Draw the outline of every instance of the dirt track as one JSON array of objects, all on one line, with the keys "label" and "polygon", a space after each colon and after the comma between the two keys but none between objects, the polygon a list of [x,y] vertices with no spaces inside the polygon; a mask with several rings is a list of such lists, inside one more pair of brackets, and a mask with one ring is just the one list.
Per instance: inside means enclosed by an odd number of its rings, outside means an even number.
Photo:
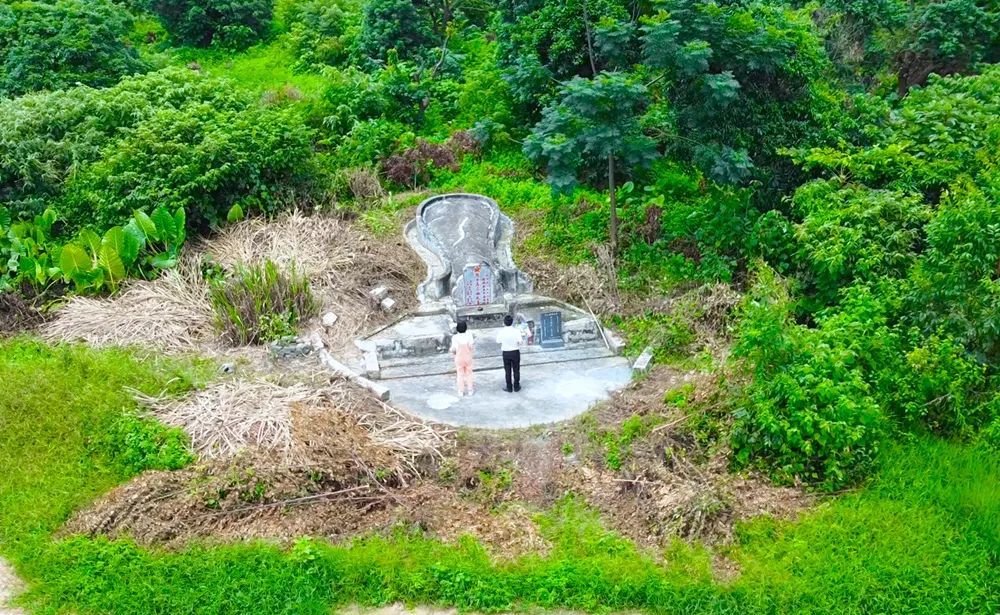
[{"label": "dirt track", "polygon": [[13,597],[23,589],[23,583],[16,575],[12,567],[4,560],[0,557],[0,615],[25,615],[23,610],[6,606]]}]

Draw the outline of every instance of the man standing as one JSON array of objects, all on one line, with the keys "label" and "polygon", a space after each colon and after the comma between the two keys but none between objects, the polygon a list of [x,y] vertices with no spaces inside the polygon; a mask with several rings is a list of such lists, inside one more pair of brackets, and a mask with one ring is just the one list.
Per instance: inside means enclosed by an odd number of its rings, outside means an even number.
[{"label": "man standing", "polygon": [[510,314],[504,317],[504,326],[498,334],[496,340],[500,344],[502,353],[506,384],[505,391],[510,392],[520,391],[520,347],[524,344],[521,332],[513,326],[513,318]]}]

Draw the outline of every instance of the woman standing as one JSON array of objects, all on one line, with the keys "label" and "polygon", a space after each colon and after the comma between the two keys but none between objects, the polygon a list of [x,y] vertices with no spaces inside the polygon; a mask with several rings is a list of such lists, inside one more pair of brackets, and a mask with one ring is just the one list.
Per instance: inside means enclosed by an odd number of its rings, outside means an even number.
[{"label": "woman standing", "polygon": [[467,390],[467,395],[471,396],[474,392],[473,383],[473,370],[474,338],[465,321],[459,321],[457,325],[457,333],[452,338],[450,352],[455,355],[458,396],[462,397]]}]

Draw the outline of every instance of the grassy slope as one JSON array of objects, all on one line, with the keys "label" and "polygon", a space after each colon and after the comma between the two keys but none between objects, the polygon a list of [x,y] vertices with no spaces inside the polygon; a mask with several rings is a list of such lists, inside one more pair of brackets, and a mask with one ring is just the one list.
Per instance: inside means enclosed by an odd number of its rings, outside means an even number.
[{"label": "grassy slope", "polygon": [[[665,568],[638,554],[632,545],[603,530],[598,520],[571,499],[539,519],[556,548],[550,555],[496,566],[474,542],[449,547],[407,533],[361,541],[351,547],[334,547],[318,541],[303,541],[287,552],[263,544],[220,547],[195,546],[181,553],[150,552],[123,541],[77,538],[53,541],[51,534],[72,510],[127,477],[136,464],[120,443],[94,441],[133,406],[122,386],[156,392],[168,385],[176,391],[189,387],[191,373],[171,364],[142,362],[123,352],[102,352],[19,341],[0,343],[0,495],[0,554],[11,559],[33,585],[26,600],[40,612],[119,613],[327,613],[332,605],[353,601],[372,605],[395,600],[459,605],[465,608],[495,610],[532,605],[578,608],[643,608],[663,612],[857,612],[996,613],[1000,594],[1000,464],[982,450],[948,443],[918,441],[898,447],[890,456],[881,477],[868,489],[830,502],[794,524],[761,520],[744,527],[729,555],[744,569],[740,579],[726,587],[711,580],[709,552],[698,546],[677,545],[667,551]],[[145,466],[163,460],[156,455],[145,458]]]}]

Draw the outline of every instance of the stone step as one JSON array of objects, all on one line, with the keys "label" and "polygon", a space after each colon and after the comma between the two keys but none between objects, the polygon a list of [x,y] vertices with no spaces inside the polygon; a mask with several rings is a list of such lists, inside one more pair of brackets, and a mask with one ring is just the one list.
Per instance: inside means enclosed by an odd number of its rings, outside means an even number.
[{"label": "stone step", "polygon": [[[450,353],[425,357],[419,360],[399,361],[392,365],[381,364],[380,379],[385,380],[454,373],[454,362]],[[579,345],[558,349],[542,349],[522,351],[521,362],[522,367],[542,364],[589,360],[616,356],[603,345],[598,346],[592,345]],[[493,355],[475,358],[474,368],[476,372],[503,369],[502,356]]]}]

